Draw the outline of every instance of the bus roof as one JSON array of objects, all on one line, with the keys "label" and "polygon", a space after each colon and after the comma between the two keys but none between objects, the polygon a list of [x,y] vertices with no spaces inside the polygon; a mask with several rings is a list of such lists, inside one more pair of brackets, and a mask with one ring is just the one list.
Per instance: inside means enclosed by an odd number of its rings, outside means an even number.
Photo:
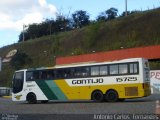
[{"label": "bus roof", "polygon": [[94,61],[88,62],[74,63],[72,64],[58,65],[51,67],[46,67],[34,68],[24,69],[16,71],[16,72],[25,71],[29,71],[40,70],[49,69],[64,68],[72,67],[85,66],[95,65],[106,64],[120,63],[127,62],[133,62],[138,61],[143,59],[145,58],[131,58],[127,59],[119,60],[111,61],[97,62]]},{"label": "bus roof", "polygon": [[145,58],[130,58],[128,59],[119,60],[111,61],[97,62],[92,61],[90,62],[83,62],[79,63],[67,64],[63,65],[65,64],[61,65],[56,65],[55,68],[62,68],[71,67],[84,66],[94,65],[107,64],[117,63],[126,62],[131,62],[138,61],[143,59]]}]

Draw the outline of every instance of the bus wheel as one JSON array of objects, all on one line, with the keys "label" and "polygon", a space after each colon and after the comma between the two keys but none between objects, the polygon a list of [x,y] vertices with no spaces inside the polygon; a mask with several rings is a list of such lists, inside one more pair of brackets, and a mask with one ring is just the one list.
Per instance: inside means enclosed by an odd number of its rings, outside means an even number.
[{"label": "bus wheel", "polygon": [[37,102],[36,95],[33,93],[29,93],[27,96],[27,100],[29,104],[36,104]]},{"label": "bus wheel", "polygon": [[91,99],[95,101],[96,102],[102,102],[104,98],[103,95],[103,93],[101,91],[97,90],[98,91],[94,91],[92,94]]},{"label": "bus wheel", "polygon": [[118,97],[118,93],[117,92],[113,90],[110,90],[106,92],[105,97],[105,101],[110,102],[115,102],[119,100]]},{"label": "bus wheel", "polygon": [[48,103],[48,100],[42,100],[41,103]]}]

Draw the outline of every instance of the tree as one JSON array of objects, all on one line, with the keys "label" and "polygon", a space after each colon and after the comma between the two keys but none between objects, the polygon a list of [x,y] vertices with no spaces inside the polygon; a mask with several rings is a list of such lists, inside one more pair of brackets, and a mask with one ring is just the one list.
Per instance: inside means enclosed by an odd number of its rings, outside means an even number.
[{"label": "tree", "polygon": [[111,8],[105,11],[100,13],[97,18],[97,21],[106,21],[111,20],[116,18],[118,11],[119,10],[115,8]]},{"label": "tree", "polygon": [[[24,33],[23,32],[20,33],[18,42],[22,42],[23,40],[23,38],[24,37],[24,42],[25,41],[29,39],[29,36],[27,31],[24,31]],[[25,36],[22,35],[25,34],[23,35]]]},{"label": "tree", "polygon": [[70,21],[66,18],[64,18],[66,17],[62,15],[58,15],[56,20],[56,24],[54,25],[56,25],[55,29],[56,27],[56,32],[62,32],[67,30],[67,26],[69,22]]},{"label": "tree", "polygon": [[134,10],[136,11],[131,11],[130,14],[139,13],[143,11]]},{"label": "tree", "polygon": [[[42,29],[40,29],[40,25],[38,24],[34,24],[36,23],[29,25],[27,32],[29,35],[29,39],[34,39],[40,37],[40,33],[38,32]],[[43,29],[43,31],[44,31],[44,30]]]},{"label": "tree", "polygon": [[116,18],[118,11],[119,10],[115,8],[111,8],[105,11],[105,12],[107,16],[107,20],[111,20]]},{"label": "tree", "polygon": [[[23,34],[23,30],[20,34],[19,37],[19,41],[17,42],[22,42],[23,40],[23,36],[24,38],[24,41],[28,41],[26,40],[37,38],[41,36],[40,31],[43,30],[44,31],[43,34],[44,34],[46,30],[42,29],[40,29],[40,24],[34,24],[36,23],[29,25],[28,27],[24,32]],[[24,33],[24,36],[23,35]]]},{"label": "tree", "polygon": [[27,63],[29,63],[27,64],[32,63],[32,59],[29,58],[29,56],[22,52],[18,52],[12,59],[10,63],[13,68],[17,70],[23,68]]},{"label": "tree", "polygon": [[[140,13],[142,11],[138,11],[137,10],[133,11],[129,12],[131,11],[127,11],[127,15],[130,15],[136,13]],[[120,16],[120,17],[124,17],[126,14],[125,10]]]},{"label": "tree", "polygon": [[78,10],[80,11],[76,11],[76,12],[72,14],[73,24],[74,28],[80,28],[89,24],[90,22],[88,13],[86,11]]},{"label": "tree", "polygon": [[[126,12],[125,11],[119,16],[122,17],[126,16]],[[130,15],[132,13],[129,11],[127,11],[127,15]]]},{"label": "tree", "polygon": [[71,18],[68,18],[69,14],[67,17],[61,14],[57,14],[56,20],[51,19],[47,19],[41,23],[38,24],[34,23],[29,25],[27,29],[25,29],[24,34],[22,31],[19,36],[19,41],[17,42],[22,42],[23,40],[23,33],[24,35],[24,41],[26,41],[30,39],[33,39],[38,38],[42,36],[51,35],[52,33],[56,33],[61,32],[72,30],[74,28],[80,28],[84,26],[89,24],[90,23],[89,18],[89,16],[86,11],[84,11],[80,10],[82,11],[77,11],[71,16],[73,16],[72,20]]},{"label": "tree", "polygon": [[105,12],[102,12],[98,15],[97,20],[98,21],[107,21],[107,16]]}]

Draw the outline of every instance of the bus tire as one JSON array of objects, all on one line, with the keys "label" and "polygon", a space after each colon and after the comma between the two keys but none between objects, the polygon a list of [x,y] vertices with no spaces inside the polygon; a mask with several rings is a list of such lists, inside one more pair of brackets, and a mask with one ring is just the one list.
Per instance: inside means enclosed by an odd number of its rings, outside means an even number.
[{"label": "bus tire", "polygon": [[29,104],[36,104],[37,103],[37,99],[35,94],[33,93],[29,93],[27,96],[27,100]]},{"label": "bus tire", "polygon": [[104,97],[105,101],[110,102],[115,102],[119,100],[118,95],[118,93],[114,90],[111,90],[107,91]]},{"label": "bus tire", "polygon": [[41,103],[48,103],[48,100],[42,100]]},{"label": "bus tire", "polygon": [[99,90],[95,90],[97,91],[92,92],[91,99],[92,100],[96,102],[102,102],[104,98],[104,97],[103,93]]}]

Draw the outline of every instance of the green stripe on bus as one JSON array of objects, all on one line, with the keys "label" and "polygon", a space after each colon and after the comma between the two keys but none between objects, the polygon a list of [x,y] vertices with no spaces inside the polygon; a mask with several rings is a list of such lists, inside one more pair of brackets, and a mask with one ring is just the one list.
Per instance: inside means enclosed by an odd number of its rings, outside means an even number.
[{"label": "green stripe on bus", "polygon": [[46,81],[47,84],[52,91],[57,97],[59,100],[67,100],[67,98],[61,90],[53,80],[51,80],[53,81],[50,80]]},{"label": "green stripe on bus", "polygon": [[46,96],[49,100],[57,100],[57,96],[53,93],[55,92],[52,92],[52,91],[49,87],[45,81],[41,80],[35,82],[37,83],[37,84]]}]

